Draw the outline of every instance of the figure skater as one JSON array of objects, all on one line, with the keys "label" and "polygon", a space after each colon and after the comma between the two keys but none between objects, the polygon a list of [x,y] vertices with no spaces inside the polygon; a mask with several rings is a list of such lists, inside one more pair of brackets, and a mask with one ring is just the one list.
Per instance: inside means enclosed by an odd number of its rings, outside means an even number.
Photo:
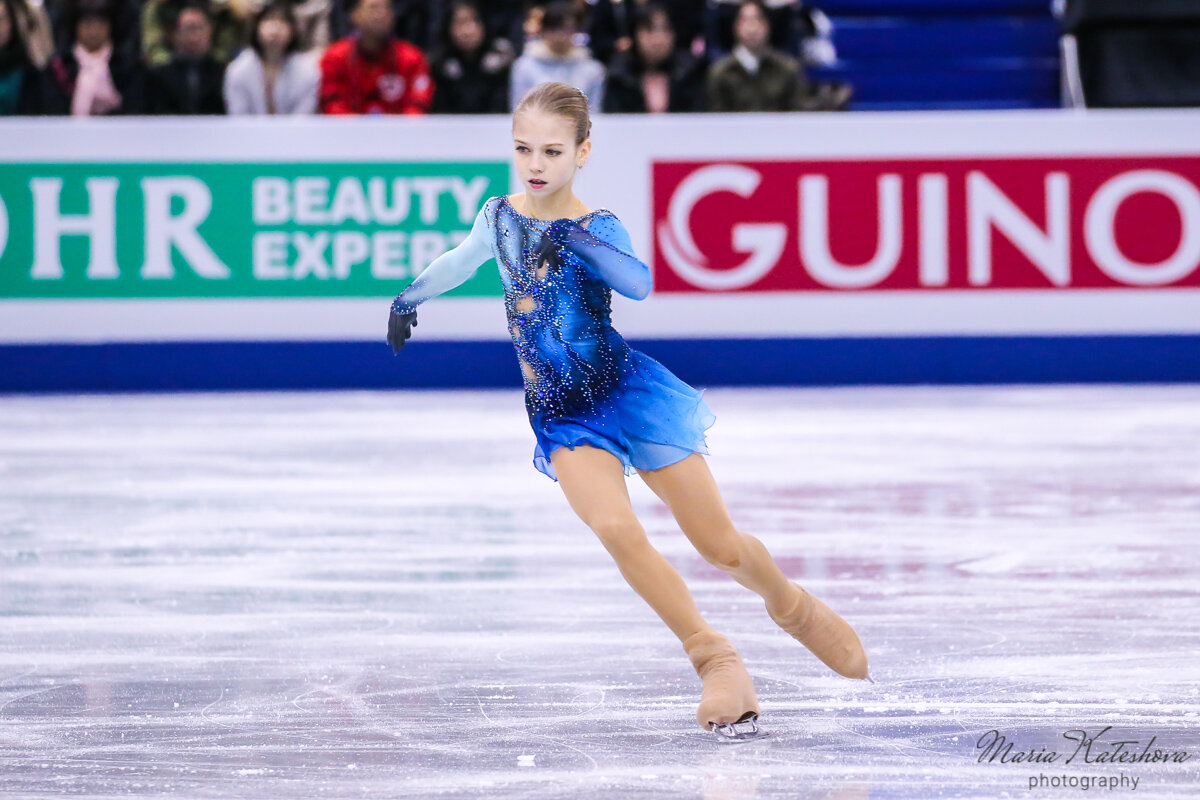
[{"label": "figure skater", "polygon": [[599,538],[628,583],[650,605],[681,642],[704,686],[696,717],[702,727],[732,739],[758,738],[759,706],[751,678],[734,646],[702,618],[682,577],[650,543],[632,508],[624,478],[635,470],[667,507],[701,556],[762,597],[770,617],[833,670],[846,677],[867,678],[867,657],[854,628],[821,601],[785,576],[759,539],[734,527],[705,459],[705,431],[716,420],[701,395],[650,357],[630,348],[610,324],[611,290],[640,301],[651,292],[651,269],[634,255],[629,234],[609,210],[589,210],[573,192],[573,179],[592,151],[587,100],[579,90],[561,83],[542,83],[525,92],[513,115],[514,161],[524,192],[488,199],[464,242],[431,263],[392,303],[387,339],[398,354],[415,327],[418,304],[460,285],[492,257],[498,264],[510,333],[524,378],[525,404],[535,437],[534,467],[560,484],[571,507]]}]

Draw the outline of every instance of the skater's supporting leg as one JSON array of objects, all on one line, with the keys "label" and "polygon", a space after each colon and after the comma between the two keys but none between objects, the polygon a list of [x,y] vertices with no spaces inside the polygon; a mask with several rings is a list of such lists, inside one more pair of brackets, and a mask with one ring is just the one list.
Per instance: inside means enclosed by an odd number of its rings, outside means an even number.
[{"label": "skater's supporting leg", "polygon": [[652,546],[632,509],[622,467],[619,460],[605,450],[582,445],[574,448],[560,447],[552,451],[551,460],[563,491],[575,512],[596,534],[615,561],[625,579],[654,610],[682,642],[698,632],[711,629],[701,616],[683,579],[669,562]]},{"label": "skater's supporting leg", "polygon": [[669,507],[683,531],[705,559],[729,573],[740,583],[763,597],[768,613],[777,624],[803,644],[831,669],[847,677],[867,678],[867,657],[860,640],[853,628],[819,599],[786,578],[759,539],[735,529],[706,462],[700,454],[693,454],[681,461],[659,470],[641,472],[643,479]]},{"label": "skater's supporting leg", "polygon": [[783,613],[796,603],[794,589],[765,547],[755,536],[736,530],[703,455],[694,453],[682,461],[658,470],[639,472],[645,482],[671,510],[681,528],[700,554],[710,563],[726,571],[740,583],[763,597],[768,610],[773,613]]},{"label": "skater's supporting leg", "polygon": [[681,576],[649,542],[632,509],[621,463],[607,451],[586,446],[573,448],[560,447],[551,452],[551,459],[557,476],[570,504],[582,520],[595,532],[614,559],[626,580],[659,615],[681,641],[703,683],[702,699],[697,712],[697,720],[704,728],[758,715],[759,709],[752,681],[739,655],[728,639],[711,628],[702,618]]}]

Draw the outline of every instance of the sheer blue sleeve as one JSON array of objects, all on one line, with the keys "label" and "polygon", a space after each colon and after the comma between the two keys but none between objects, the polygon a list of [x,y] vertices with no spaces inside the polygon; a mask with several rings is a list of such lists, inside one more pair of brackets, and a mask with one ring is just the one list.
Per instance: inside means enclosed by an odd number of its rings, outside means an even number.
[{"label": "sheer blue sleeve", "polygon": [[548,231],[554,242],[584,263],[591,272],[618,293],[636,300],[645,299],[652,289],[652,274],[650,268],[635,255],[628,232],[615,216],[605,213],[592,218],[586,228],[576,221],[560,220],[553,223]]},{"label": "sheer blue sleeve", "polygon": [[478,213],[469,236],[456,247],[440,256],[430,263],[394,301],[393,308],[401,312],[411,312],[420,304],[460,285],[475,274],[480,266],[492,258],[491,241],[492,237],[487,220],[487,205]]}]

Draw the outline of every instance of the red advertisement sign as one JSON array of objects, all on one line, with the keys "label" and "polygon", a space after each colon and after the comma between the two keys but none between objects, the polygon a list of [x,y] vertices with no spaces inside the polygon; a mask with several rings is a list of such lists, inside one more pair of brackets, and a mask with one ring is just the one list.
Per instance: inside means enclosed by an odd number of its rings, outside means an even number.
[{"label": "red advertisement sign", "polygon": [[732,291],[827,291],[1050,288],[1073,289],[1200,286],[1200,157],[1194,156],[1134,158],[1093,157],[909,160],[658,162],[653,165],[655,289],[659,292]]}]

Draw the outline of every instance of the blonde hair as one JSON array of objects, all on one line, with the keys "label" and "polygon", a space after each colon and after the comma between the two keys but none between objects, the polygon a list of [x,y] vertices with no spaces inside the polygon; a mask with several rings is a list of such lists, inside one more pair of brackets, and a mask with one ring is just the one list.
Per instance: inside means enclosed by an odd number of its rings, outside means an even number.
[{"label": "blonde hair", "polygon": [[514,111],[514,116],[523,111],[541,111],[567,118],[575,124],[575,144],[579,146],[589,138],[591,126],[587,99],[582,90],[560,82],[545,82],[528,89],[521,98]]}]

